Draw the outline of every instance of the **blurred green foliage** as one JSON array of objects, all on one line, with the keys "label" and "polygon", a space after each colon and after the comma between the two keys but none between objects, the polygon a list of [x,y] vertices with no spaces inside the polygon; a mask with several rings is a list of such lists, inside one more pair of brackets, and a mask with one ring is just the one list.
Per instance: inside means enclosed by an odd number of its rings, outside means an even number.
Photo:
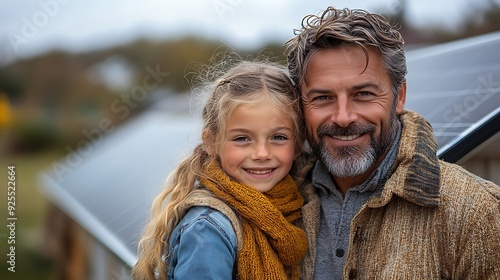
[{"label": "blurred green foliage", "polygon": [[61,142],[61,140],[57,133],[57,131],[53,124],[42,119],[26,119],[18,121],[12,125],[11,132],[9,139],[9,146],[12,152],[21,153],[28,153],[41,151],[47,148],[49,148]]}]

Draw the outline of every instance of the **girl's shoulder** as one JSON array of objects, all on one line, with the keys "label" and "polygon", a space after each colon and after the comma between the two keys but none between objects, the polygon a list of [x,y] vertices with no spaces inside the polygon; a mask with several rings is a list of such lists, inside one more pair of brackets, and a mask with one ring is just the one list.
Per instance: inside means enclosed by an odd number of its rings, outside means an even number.
[{"label": "girl's shoulder", "polygon": [[174,229],[169,239],[169,251],[178,256],[178,250],[182,247],[185,254],[189,252],[198,252],[197,255],[201,254],[198,250],[209,247],[212,251],[217,249],[228,253],[235,258],[239,247],[240,248],[237,234],[229,218],[221,212],[213,208],[206,206],[194,206],[189,209]]},{"label": "girl's shoulder", "polygon": [[214,195],[208,190],[204,188],[196,190],[179,205],[183,217],[179,224],[187,225],[194,222],[211,222],[225,230],[231,234],[236,236],[236,244],[242,244],[243,237],[242,222],[240,216],[235,210],[222,200]]},{"label": "girl's shoulder", "polygon": [[187,210],[183,217],[173,231],[169,241],[169,246],[168,255],[166,259],[168,279],[193,279],[200,276],[199,275],[202,270],[206,279],[232,279],[234,264],[237,258],[238,246],[236,234],[229,218],[221,212],[213,208],[206,206],[193,206]]},{"label": "girl's shoulder", "polygon": [[184,216],[180,221],[177,227],[182,231],[197,224],[198,227],[203,226],[199,224],[206,224],[213,227],[229,238],[230,237],[236,241],[236,234],[234,230],[230,219],[225,214],[218,210],[208,206],[193,206],[186,212]]}]

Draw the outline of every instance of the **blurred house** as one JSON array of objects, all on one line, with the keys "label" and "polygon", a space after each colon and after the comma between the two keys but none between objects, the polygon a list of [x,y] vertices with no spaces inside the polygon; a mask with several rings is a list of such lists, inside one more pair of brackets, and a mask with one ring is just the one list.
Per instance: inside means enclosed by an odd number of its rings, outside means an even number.
[{"label": "blurred house", "polygon": [[[41,175],[41,191],[55,205],[47,225],[48,233],[47,244],[58,267],[60,279],[127,279],[136,259],[137,243],[142,229],[147,221],[152,200],[161,189],[167,175],[176,165],[200,140],[200,124],[197,120],[198,109],[190,107],[189,97],[179,96],[177,102],[170,100],[159,101],[144,113],[110,133],[104,133],[59,161],[53,163],[49,169]],[[432,123],[439,145],[438,155],[447,161],[459,163],[476,174],[500,184],[500,174],[494,171],[500,170],[500,78],[500,32],[490,34],[408,52],[408,81],[407,108],[421,113]]]}]

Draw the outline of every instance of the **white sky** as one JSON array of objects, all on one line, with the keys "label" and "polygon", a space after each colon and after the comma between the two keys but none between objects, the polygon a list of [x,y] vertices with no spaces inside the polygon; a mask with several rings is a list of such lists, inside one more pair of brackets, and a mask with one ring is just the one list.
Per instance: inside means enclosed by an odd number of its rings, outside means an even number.
[{"label": "white sky", "polygon": [[[120,0],[2,0],[0,7],[0,64],[23,57],[32,56],[56,47],[76,51],[83,51],[128,42],[140,37],[161,38],[176,37],[190,33],[218,40],[231,47],[255,47],[263,44],[264,40],[283,42],[293,36],[293,29],[298,28],[304,15],[318,12],[329,5],[339,7],[360,8],[375,12],[388,12],[394,10],[400,0],[345,0],[331,1],[309,0]],[[422,26],[430,23],[452,28],[460,18],[466,15],[480,1],[466,0],[407,0],[407,15],[412,25]]]}]

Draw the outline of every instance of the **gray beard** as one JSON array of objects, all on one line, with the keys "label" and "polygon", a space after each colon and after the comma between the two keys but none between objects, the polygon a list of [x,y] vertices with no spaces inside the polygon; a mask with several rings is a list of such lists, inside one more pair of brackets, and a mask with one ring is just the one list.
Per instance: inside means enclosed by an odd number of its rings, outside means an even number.
[{"label": "gray beard", "polygon": [[368,169],[374,165],[377,159],[377,154],[371,145],[360,155],[356,156],[355,153],[359,152],[359,148],[355,147],[348,147],[340,149],[337,155],[333,156],[334,152],[329,152],[323,143],[320,143],[319,148],[320,146],[319,155],[320,159],[333,176],[342,178],[349,177],[354,177],[365,173]]},{"label": "gray beard", "polygon": [[[390,127],[387,128],[388,130],[381,133],[380,139],[372,139],[370,145],[362,151],[357,146],[337,148],[330,151],[321,137],[317,143],[308,139],[320,159],[333,176],[341,178],[358,176],[363,174],[368,171],[385,152],[389,149],[397,134],[399,120],[393,110],[390,119]],[[325,127],[318,130],[335,134],[335,131],[351,131],[343,134],[355,134],[370,131],[369,126],[363,125],[355,125],[350,128],[337,128],[337,129]]]}]

